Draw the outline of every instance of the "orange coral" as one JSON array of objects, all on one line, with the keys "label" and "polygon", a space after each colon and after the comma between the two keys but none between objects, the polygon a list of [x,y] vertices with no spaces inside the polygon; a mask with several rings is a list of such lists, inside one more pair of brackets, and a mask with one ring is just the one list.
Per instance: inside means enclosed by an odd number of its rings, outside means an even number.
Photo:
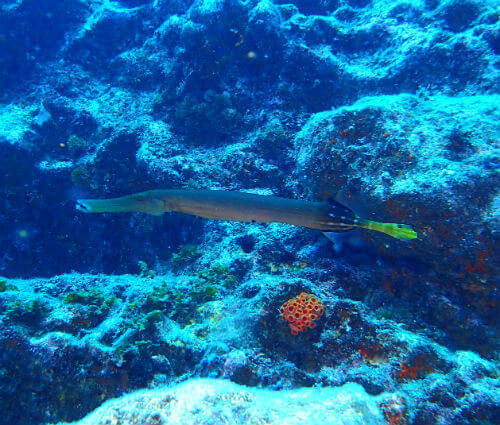
[{"label": "orange coral", "polygon": [[298,332],[305,331],[308,327],[313,328],[315,325],[315,321],[324,313],[324,307],[321,301],[316,298],[313,294],[308,294],[304,292],[294,298],[292,298],[283,304],[280,310],[282,318],[289,323],[290,328],[293,335],[297,335]]},{"label": "orange coral", "polygon": [[426,355],[422,354],[417,357],[413,362],[413,364],[407,363],[400,363],[401,368],[396,374],[398,380],[415,379],[424,374],[428,374],[433,372],[433,368],[428,364],[428,360]]},{"label": "orange coral", "polygon": [[389,425],[406,425],[408,422],[408,410],[405,402],[403,398],[399,396],[394,397],[396,398],[386,400],[380,403],[380,407],[383,413],[385,419]]}]

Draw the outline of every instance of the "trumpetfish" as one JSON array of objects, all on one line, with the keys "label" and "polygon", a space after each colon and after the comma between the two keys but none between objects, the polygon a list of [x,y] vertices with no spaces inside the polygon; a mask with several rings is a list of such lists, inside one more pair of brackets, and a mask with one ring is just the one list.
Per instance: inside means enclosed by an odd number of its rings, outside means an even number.
[{"label": "trumpetfish", "polygon": [[101,213],[140,212],[155,215],[161,215],[166,212],[179,212],[211,219],[228,220],[243,222],[284,223],[322,231],[330,239],[335,232],[343,232],[358,228],[378,231],[404,241],[417,238],[417,234],[410,226],[403,224],[378,222],[359,217],[348,207],[337,201],[332,199],[322,202],[309,201],[232,191],[210,190],[183,190],[167,189],[165,190],[152,190],[116,198],[102,199],[80,199],[75,202],[77,210],[87,213]]}]

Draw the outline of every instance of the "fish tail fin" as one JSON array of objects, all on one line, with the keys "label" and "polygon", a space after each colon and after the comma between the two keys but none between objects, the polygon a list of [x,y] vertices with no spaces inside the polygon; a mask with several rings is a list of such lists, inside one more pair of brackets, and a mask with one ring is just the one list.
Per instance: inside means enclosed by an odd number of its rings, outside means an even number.
[{"label": "fish tail fin", "polygon": [[395,223],[386,223],[373,221],[369,220],[365,220],[361,219],[358,223],[358,227],[378,231],[386,234],[400,240],[406,241],[414,239],[418,237],[417,233],[408,225]]}]

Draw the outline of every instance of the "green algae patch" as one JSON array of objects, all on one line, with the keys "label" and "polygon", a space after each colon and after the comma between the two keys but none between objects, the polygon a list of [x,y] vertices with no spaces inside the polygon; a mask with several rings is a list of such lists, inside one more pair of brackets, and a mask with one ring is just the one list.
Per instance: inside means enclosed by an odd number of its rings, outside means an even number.
[{"label": "green algae patch", "polygon": [[79,304],[85,306],[87,306],[90,312],[100,317],[108,313],[112,306],[114,305],[118,298],[114,296],[105,296],[100,290],[92,289],[88,291],[70,292],[63,298],[63,302],[67,304]]},{"label": "green algae patch", "polygon": [[171,259],[174,270],[179,270],[183,268],[197,260],[202,254],[197,245],[192,245],[186,244],[188,245],[181,245],[178,252],[173,254]]},{"label": "green algae patch", "polygon": [[90,144],[88,141],[78,136],[73,134],[68,139],[67,145],[70,152],[75,155],[84,153],[88,148]]},{"label": "green algae patch", "polygon": [[203,97],[195,96],[190,94],[186,95],[183,99],[176,103],[175,112],[174,126],[188,137],[186,140],[190,140],[194,143],[207,143],[207,134],[213,135],[208,140],[212,139],[216,140],[221,137],[225,137],[229,136],[236,126],[242,122],[242,117],[233,104],[231,96],[225,92],[221,93],[210,89],[203,93]]},{"label": "green algae patch", "polygon": [[191,310],[206,302],[214,301],[218,297],[219,297],[224,290],[233,288],[237,280],[235,276],[231,272],[229,266],[219,265],[212,266],[214,267],[203,269],[197,273],[195,278],[190,282],[191,286],[187,293],[191,301],[183,299],[186,297],[181,293],[176,295],[176,302],[180,304],[189,304],[189,310]]},{"label": "green algae patch", "polygon": [[19,289],[14,285],[8,284],[8,281],[4,279],[0,279],[0,294],[1,292],[12,291],[18,291]]},{"label": "green algae patch", "polygon": [[156,276],[156,272],[153,269],[149,268],[149,267],[145,261],[138,261],[139,272],[139,276],[145,278],[152,278]]},{"label": "green algae patch", "polygon": [[203,270],[197,273],[197,280],[205,285],[216,286],[220,286],[227,289],[234,287],[237,280],[235,276],[231,272],[230,267],[223,265],[216,265],[211,268]]},{"label": "green algae patch", "polygon": [[39,300],[24,301],[20,300],[16,300],[15,302],[9,303],[5,311],[5,315],[9,320],[19,324],[30,325],[36,325],[48,314],[49,310],[47,305]]},{"label": "green algae patch", "polygon": [[70,175],[72,183],[77,186],[84,188],[91,188],[92,184],[91,183],[91,175],[88,169],[82,166],[78,166],[72,170],[71,175]]},{"label": "green algae patch", "polygon": [[159,310],[153,310],[144,316],[138,323],[138,329],[141,330],[152,330],[155,324],[156,323],[161,319],[163,315],[163,311]]}]

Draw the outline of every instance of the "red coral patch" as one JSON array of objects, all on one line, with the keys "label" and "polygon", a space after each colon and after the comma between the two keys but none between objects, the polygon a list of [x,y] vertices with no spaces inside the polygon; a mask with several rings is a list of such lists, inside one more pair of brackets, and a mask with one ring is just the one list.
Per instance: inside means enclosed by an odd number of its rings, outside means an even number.
[{"label": "red coral patch", "polygon": [[308,327],[312,329],[316,325],[315,320],[318,320],[324,312],[324,307],[321,301],[316,298],[313,294],[308,294],[303,292],[296,297],[291,299],[284,303],[280,309],[280,312],[283,319],[288,322],[293,335],[296,335],[300,332],[305,331]]}]

